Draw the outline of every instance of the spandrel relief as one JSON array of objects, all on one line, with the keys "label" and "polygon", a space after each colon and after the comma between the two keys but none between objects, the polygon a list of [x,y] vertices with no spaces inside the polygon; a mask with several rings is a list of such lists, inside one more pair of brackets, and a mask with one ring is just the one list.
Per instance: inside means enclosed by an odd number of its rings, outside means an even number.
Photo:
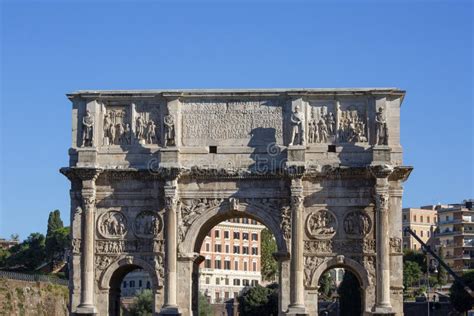
[{"label": "spandrel relief", "polygon": [[307,218],[306,225],[307,232],[310,237],[318,239],[328,239],[333,237],[336,233],[337,228],[338,224],[335,215],[325,209],[321,209],[323,210],[314,211],[309,214]]},{"label": "spandrel relief", "polygon": [[105,238],[121,238],[125,236],[127,232],[127,221],[125,216],[121,212],[112,210],[113,211],[108,211],[101,215],[98,220],[98,231],[101,236]]},{"label": "spandrel relief", "polygon": [[308,143],[312,144],[317,143],[330,143],[335,141],[336,137],[336,116],[333,104],[329,103],[324,104],[313,104],[310,108],[310,118],[308,121]]},{"label": "spandrel relief", "polygon": [[134,223],[134,231],[136,236],[143,238],[157,238],[161,232],[163,228],[163,221],[161,217],[157,212],[149,211],[141,211],[136,217]]}]

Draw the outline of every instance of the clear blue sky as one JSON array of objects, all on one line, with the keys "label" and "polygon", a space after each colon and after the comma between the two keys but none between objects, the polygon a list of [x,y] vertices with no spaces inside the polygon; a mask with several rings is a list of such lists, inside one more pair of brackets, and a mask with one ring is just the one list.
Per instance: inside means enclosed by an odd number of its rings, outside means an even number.
[{"label": "clear blue sky", "polygon": [[277,2],[217,2],[168,2],[152,1],[108,2],[33,1],[3,1],[1,8],[1,155],[0,238],[18,232],[23,240],[31,232],[45,232],[48,212],[60,208],[65,223],[69,223],[69,181],[57,172],[60,167],[68,165],[68,151],[71,141],[71,106],[64,93],[80,89],[228,88],[359,87],[398,87],[408,91],[402,109],[402,142],[405,152],[405,165],[413,165],[415,169],[405,187],[404,207],[436,203],[459,202],[463,199],[473,197],[473,10],[472,1],[373,1]]}]

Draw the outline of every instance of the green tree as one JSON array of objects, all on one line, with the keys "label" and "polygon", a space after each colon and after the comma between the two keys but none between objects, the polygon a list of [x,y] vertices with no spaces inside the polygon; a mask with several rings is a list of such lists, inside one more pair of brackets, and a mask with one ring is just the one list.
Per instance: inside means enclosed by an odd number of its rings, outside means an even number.
[{"label": "green tree", "polygon": [[423,273],[426,273],[426,265],[427,267],[426,259],[426,255],[420,252],[412,250],[405,250],[404,253],[403,258],[403,262],[411,261],[417,263]]},{"label": "green tree", "polygon": [[[438,264],[437,270],[438,269],[437,277],[437,281],[439,285],[443,285],[447,283],[447,273],[445,269],[440,265]],[[440,247],[438,251],[438,255],[443,261],[444,257],[444,251],[443,247]]]},{"label": "green tree", "polygon": [[198,303],[199,316],[205,316],[212,315],[212,307],[208,301],[207,297],[201,292],[199,292]]},{"label": "green tree", "polygon": [[61,218],[59,209],[54,211],[50,212],[48,220],[47,231],[45,245],[46,256],[47,260],[54,260],[63,257],[65,251],[69,246],[69,228],[64,228],[62,219]]},{"label": "green tree", "polygon": [[153,304],[154,300],[152,291],[149,289],[145,289],[136,295],[133,303],[130,307],[129,312],[131,316],[151,316],[153,312]]},{"label": "green tree", "polygon": [[272,284],[267,287],[263,287],[259,285],[253,287],[249,287],[244,290],[241,296],[239,296],[239,303],[240,315],[245,316],[278,315],[278,285]]},{"label": "green tree", "polygon": [[411,261],[406,261],[404,264],[403,277],[403,281],[405,289],[407,289],[420,279],[422,273],[420,267],[417,262]]},{"label": "green tree", "polygon": [[7,260],[10,255],[10,251],[8,249],[4,249],[0,248],[0,268],[6,267],[7,265]]},{"label": "green tree", "polygon": [[340,296],[340,315],[344,316],[349,315],[361,315],[361,299],[360,284],[357,278],[354,274],[347,270],[345,270],[344,276],[342,281],[338,289],[338,293]]},{"label": "green tree", "polygon": [[321,277],[319,281],[319,294],[325,297],[325,298],[329,298],[331,296],[332,292],[332,282],[333,284],[332,278],[330,272],[325,272]]},{"label": "green tree", "polygon": [[266,228],[261,231],[261,273],[263,280],[268,281],[275,281],[277,274],[278,270],[278,266],[276,261],[273,256],[273,253],[277,252],[277,245],[272,233]]},{"label": "green tree", "polygon": [[7,259],[7,267],[11,268],[17,266],[22,266],[24,270],[33,271],[37,267],[44,262],[45,256],[45,238],[43,234],[37,233],[32,233],[26,240],[21,243],[10,248],[11,255]]},{"label": "green tree", "polygon": [[[466,312],[470,310],[474,304],[474,298],[470,296],[460,284],[459,282],[455,281],[452,285],[450,289],[450,299],[451,303],[456,310],[462,313]],[[472,290],[474,290],[474,270],[471,270],[463,274],[461,277],[467,287],[468,286]]]},{"label": "green tree", "polygon": [[57,229],[65,227],[64,226],[62,220],[61,221],[60,211],[56,209],[56,210],[53,211],[49,213],[47,231],[46,238],[48,238],[53,231]]}]

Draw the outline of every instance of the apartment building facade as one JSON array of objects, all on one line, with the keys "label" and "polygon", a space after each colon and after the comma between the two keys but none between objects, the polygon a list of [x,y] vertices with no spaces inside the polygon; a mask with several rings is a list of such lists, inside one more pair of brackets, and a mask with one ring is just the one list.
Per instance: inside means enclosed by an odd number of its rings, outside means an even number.
[{"label": "apartment building facade", "polygon": [[440,205],[437,207],[439,222],[437,234],[435,234],[438,246],[443,248],[443,255],[447,264],[456,272],[462,274],[465,270],[474,269],[474,218],[473,199],[458,204]]},{"label": "apartment building facade", "polygon": [[423,206],[419,208],[405,208],[402,210],[403,240],[403,248],[411,250],[420,250],[421,244],[412,236],[404,231],[407,226],[417,234],[423,242],[428,243],[433,236],[433,234],[437,226],[438,219],[436,207],[435,205],[429,205],[427,206]]},{"label": "apartment building facade", "polygon": [[214,227],[207,235],[201,247],[201,255],[205,258],[200,267],[200,291],[206,295],[211,303],[219,303],[238,296],[242,289],[248,286],[254,286],[261,283],[261,263],[260,259],[261,247],[261,231],[266,227],[253,220],[246,218],[235,219],[225,221]]}]

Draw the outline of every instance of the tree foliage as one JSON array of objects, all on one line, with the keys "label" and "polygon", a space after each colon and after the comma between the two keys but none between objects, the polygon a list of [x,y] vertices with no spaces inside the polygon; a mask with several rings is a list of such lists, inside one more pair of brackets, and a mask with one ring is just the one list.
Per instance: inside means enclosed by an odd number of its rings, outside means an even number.
[{"label": "tree foliage", "polygon": [[264,287],[258,285],[254,287],[249,287],[244,290],[241,296],[239,296],[239,303],[240,315],[247,316],[278,315],[278,285],[274,284]]},{"label": "tree foliage", "polygon": [[347,270],[345,270],[344,276],[342,281],[338,289],[338,293],[340,296],[340,315],[344,316],[347,315],[361,315],[362,308],[361,305],[361,299],[360,284],[357,278],[354,274]]},{"label": "tree foliage", "polygon": [[149,289],[145,289],[136,295],[133,303],[130,307],[129,312],[131,316],[151,316],[153,312],[153,304],[154,300],[152,291]]},{"label": "tree foliage", "polygon": [[21,266],[24,270],[31,271],[44,262],[45,256],[45,237],[40,233],[32,233],[26,240],[21,243],[10,248],[11,255],[6,259],[6,266],[9,267]]},{"label": "tree foliage", "polygon": [[403,280],[404,286],[406,289],[410,287],[420,279],[422,273],[420,267],[417,262],[411,261],[406,261],[404,264],[403,276]]},{"label": "tree foliage", "polygon": [[212,307],[208,301],[207,297],[201,292],[199,292],[198,303],[199,316],[205,316],[212,315]]},{"label": "tree foliage", "polygon": [[60,211],[56,209],[55,211],[50,212],[48,219],[47,231],[46,238],[48,238],[52,232],[56,230],[56,229],[63,228],[64,226],[62,220],[61,221]]},{"label": "tree foliage", "polygon": [[321,276],[319,282],[319,294],[327,299],[332,295],[332,287],[333,281],[330,272],[328,271]]},{"label": "tree foliage", "polygon": [[[437,278],[437,282],[439,285],[443,285],[447,283],[447,273],[445,269],[440,265],[438,264],[437,270],[438,268]],[[443,261],[444,257],[444,252],[443,247],[440,247],[438,251],[438,255]]]},{"label": "tree foliage", "polygon": [[261,231],[261,273],[263,280],[270,281],[275,281],[277,274],[278,270],[278,266],[276,261],[273,256],[273,253],[277,252],[277,247],[275,239],[273,238],[273,234],[266,228]]},{"label": "tree foliage", "polygon": [[53,210],[49,215],[47,227],[47,231],[45,245],[46,257],[49,261],[57,258],[61,258],[64,254],[66,248],[68,248],[69,242],[69,230],[64,228],[62,219],[61,218],[59,210]]},{"label": "tree foliage", "polygon": [[403,261],[404,263],[408,261],[414,262],[417,263],[423,273],[426,273],[426,265],[427,267],[426,259],[426,255],[420,252],[412,250],[405,250],[404,253],[403,257]]},{"label": "tree foliage", "polygon": [[[474,304],[474,298],[469,295],[464,289],[459,282],[455,281],[452,285],[450,289],[450,299],[451,303],[456,310],[462,313],[470,310]],[[474,290],[474,270],[470,270],[461,277],[465,284],[472,290]]]}]

